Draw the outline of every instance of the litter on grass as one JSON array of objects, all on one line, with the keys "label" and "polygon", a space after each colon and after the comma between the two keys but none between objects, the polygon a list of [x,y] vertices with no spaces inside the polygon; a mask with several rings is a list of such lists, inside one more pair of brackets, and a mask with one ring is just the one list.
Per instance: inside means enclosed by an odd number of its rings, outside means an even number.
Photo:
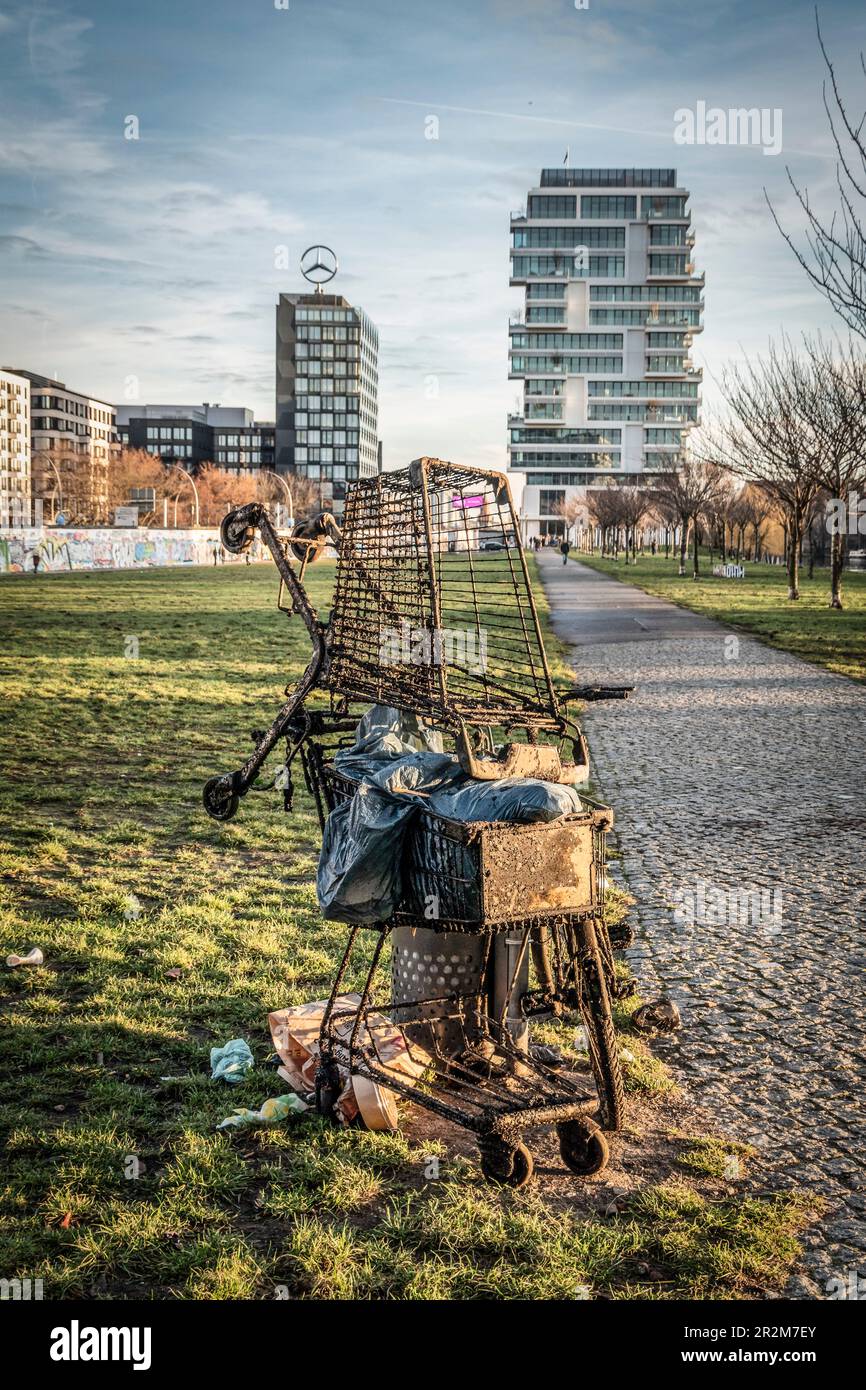
[{"label": "litter on grass", "polygon": [[217,1131],[232,1128],[243,1128],[254,1125],[279,1123],[293,1113],[303,1113],[310,1107],[295,1093],[289,1093],[267,1099],[258,1111],[238,1107],[227,1117],[217,1124]]},{"label": "litter on grass", "polygon": [[6,965],[9,967],[16,967],[26,965],[38,966],[44,964],[44,956],[42,950],[37,947],[33,947],[26,956],[23,956],[13,953],[6,957]]},{"label": "litter on grass", "polygon": [[[282,1062],[277,1073],[297,1092],[304,1096],[314,1093],[319,1062],[320,1031],[327,1004],[322,1000],[268,1014],[273,1045]],[[368,1129],[396,1131],[398,1126],[396,1098],[393,1092],[362,1076],[350,1076],[347,1069],[340,1067],[341,1090],[335,1104],[337,1116],[346,1125],[359,1117]],[[404,1033],[381,1015],[371,1013],[359,1030],[358,1047],[368,1047],[385,1067],[391,1069],[410,1085],[419,1081],[431,1059],[415,1044],[410,1053]],[[336,999],[333,1012],[335,1037],[347,1045],[353,1032],[361,999],[358,994],[345,994]]]},{"label": "litter on grass", "polygon": [[212,1048],[210,1053],[211,1075],[213,1080],[224,1080],[230,1084],[237,1084],[245,1080],[254,1063],[253,1055],[247,1043],[242,1039],[233,1039],[220,1048]]}]

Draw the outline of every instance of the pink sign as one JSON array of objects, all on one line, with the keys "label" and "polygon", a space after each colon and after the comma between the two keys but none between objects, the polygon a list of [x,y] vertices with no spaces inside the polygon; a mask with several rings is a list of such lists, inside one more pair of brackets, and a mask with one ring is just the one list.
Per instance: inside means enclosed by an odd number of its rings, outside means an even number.
[{"label": "pink sign", "polygon": [[452,498],[452,506],[456,509],[460,509],[479,508],[483,505],[484,499],[483,495],[476,495],[463,497],[455,494]]}]

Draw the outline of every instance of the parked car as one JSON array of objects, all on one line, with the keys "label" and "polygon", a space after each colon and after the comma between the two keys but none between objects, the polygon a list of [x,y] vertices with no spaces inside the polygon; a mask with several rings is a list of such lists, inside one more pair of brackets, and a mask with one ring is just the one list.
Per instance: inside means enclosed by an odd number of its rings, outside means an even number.
[{"label": "parked car", "polygon": [[508,549],[516,544],[513,537],[508,538],[507,544],[501,537],[486,538],[480,542],[479,549],[483,551],[496,551]]}]

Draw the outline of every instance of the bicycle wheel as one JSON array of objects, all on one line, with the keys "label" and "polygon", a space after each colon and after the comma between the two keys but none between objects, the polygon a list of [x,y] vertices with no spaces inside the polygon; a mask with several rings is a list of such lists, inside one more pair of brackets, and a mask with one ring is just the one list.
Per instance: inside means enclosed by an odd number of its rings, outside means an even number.
[{"label": "bicycle wheel", "polygon": [[580,1011],[587,1036],[590,1061],[598,1092],[601,1123],[606,1130],[617,1130],[622,1126],[625,1107],[625,1095],[616,1033],[612,1018],[604,957],[593,920],[586,919],[575,926],[580,987]]}]

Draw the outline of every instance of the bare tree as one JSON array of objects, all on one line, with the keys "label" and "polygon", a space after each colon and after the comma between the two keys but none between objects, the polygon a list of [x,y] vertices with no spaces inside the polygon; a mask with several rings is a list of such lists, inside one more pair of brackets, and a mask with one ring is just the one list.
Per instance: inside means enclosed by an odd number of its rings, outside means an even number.
[{"label": "bare tree", "polygon": [[151,489],[154,496],[154,507],[149,513],[140,511],[140,523],[146,525],[161,519],[162,501],[168,494],[167,489],[171,475],[158,457],[143,450],[123,448],[111,461],[108,479],[108,504],[110,509],[128,504],[131,500],[133,489]]},{"label": "bare tree", "polygon": [[778,504],[768,490],[760,483],[751,481],[746,483],[739,495],[737,506],[742,528],[741,534],[743,554],[747,553],[747,541],[750,530],[752,539],[752,558],[756,563],[760,560],[767,527],[773,517],[778,514]]},{"label": "bare tree", "polygon": [[685,575],[688,538],[691,530],[693,542],[693,577],[696,581],[700,577],[699,562],[699,522],[730,486],[728,470],[714,461],[697,457],[687,457],[678,472],[656,475],[656,494],[660,503],[680,525],[680,546],[679,575]]},{"label": "bare tree", "polygon": [[576,541],[576,533],[575,528],[588,517],[588,510],[586,500],[576,494],[567,497],[563,500],[556,503],[554,507],[554,513],[562,518],[565,523],[566,535],[571,531]]},{"label": "bare tree", "polygon": [[778,346],[771,344],[766,357],[727,368],[722,375],[722,388],[730,413],[713,444],[714,457],[740,476],[760,482],[778,505],[784,520],[787,542],[788,599],[799,600],[799,560],[805,526],[818,486],[820,443],[813,422],[820,385],[808,354],[799,357],[786,339]]},{"label": "bare tree", "polygon": [[[828,217],[819,215],[812,206],[808,190],[797,185],[788,168],[788,180],[806,220],[805,237],[807,249],[801,249],[783,228],[765,188],[765,196],[779,231],[813,284],[820,289],[834,310],[851,330],[866,338],[866,234],[863,229],[866,218],[866,110],[858,117],[850,116],[840,92],[835,71],[824,43],[816,10],[818,41],[827,71],[822,90],[823,102],[837,155],[836,179],[839,207]],[[860,64],[866,77],[866,63],[861,51]]]},{"label": "bare tree", "polygon": [[733,508],[738,494],[734,478],[731,474],[725,474],[720,482],[719,490],[708,500],[702,515],[707,531],[707,538],[711,563],[713,558],[713,549],[717,546],[722,560],[726,558],[728,529],[731,522]]},{"label": "bare tree", "polygon": [[637,528],[647,515],[650,507],[650,496],[646,488],[620,485],[617,489],[619,500],[619,511],[621,522],[625,531],[625,559],[628,564],[629,546],[631,542],[632,563],[637,563],[637,543],[636,538]]},{"label": "bare tree", "polygon": [[110,465],[107,447],[99,446],[99,450],[90,447],[78,448],[74,442],[34,452],[31,464],[34,496],[51,500],[53,517],[61,510],[66,522],[81,525],[105,525],[109,519],[109,479]]},{"label": "bare tree", "polygon": [[601,535],[601,552],[603,558],[613,547],[613,558],[618,559],[620,538],[623,522],[623,511],[620,495],[621,489],[616,483],[589,490],[586,500],[590,515],[599,528]]},{"label": "bare tree", "polygon": [[842,609],[842,580],[847,522],[856,506],[857,492],[866,482],[863,441],[866,436],[866,363],[850,342],[832,344],[816,336],[804,340],[815,388],[810,406],[812,427],[817,442],[819,486],[829,497],[828,517],[832,519],[830,564],[831,576],[830,607]]}]

